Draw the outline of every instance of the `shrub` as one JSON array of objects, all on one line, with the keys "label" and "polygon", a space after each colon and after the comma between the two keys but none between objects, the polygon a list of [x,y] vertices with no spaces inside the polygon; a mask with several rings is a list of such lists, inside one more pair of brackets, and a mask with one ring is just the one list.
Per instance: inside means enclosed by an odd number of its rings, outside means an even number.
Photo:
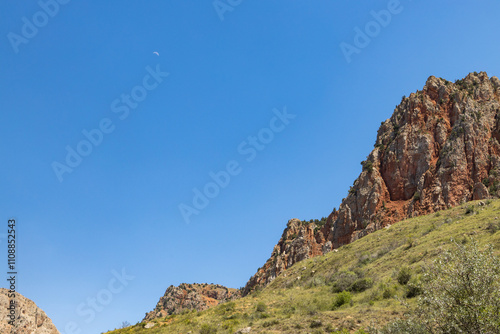
[{"label": "shrub", "polygon": [[487,230],[491,233],[493,234],[500,230],[500,224],[497,222],[490,222],[487,227]]},{"label": "shrub", "polygon": [[328,324],[325,328],[325,330],[327,333],[334,332],[335,329],[333,328],[332,324]]},{"label": "shrub", "polygon": [[489,187],[490,183],[490,179],[488,178],[484,178],[482,181],[483,184],[487,187]]},{"label": "shrub", "polygon": [[405,250],[407,250],[414,246],[415,246],[415,241],[412,234],[409,234],[407,238],[406,239],[406,243]]},{"label": "shrub", "polygon": [[421,284],[418,278],[414,276],[410,280],[407,284],[406,286],[405,297],[408,298],[413,298],[421,294],[422,292]]},{"label": "shrub", "polygon": [[375,329],[369,329],[369,333],[386,334],[427,334],[429,333],[421,323],[414,321],[410,319],[398,319],[396,321],[386,325],[383,329],[379,330]]},{"label": "shrub", "polygon": [[296,307],[294,306],[288,305],[283,308],[283,313],[288,316],[292,315],[296,311]]},{"label": "shrub", "polygon": [[[371,262],[375,258],[368,252],[364,252],[359,256],[358,261],[358,265],[361,266],[365,265]],[[366,227],[365,225],[364,227]]]},{"label": "shrub", "polygon": [[413,197],[414,201],[416,201],[420,200],[421,196],[420,192],[417,191],[415,192]]},{"label": "shrub", "polygon": [[389,287],[385,287],[382,291],[382,298],[384,299],[388,299],[394,296],[394,289],[392,289]]},{"label": "shrub", "polygon": [[409,281],[411,277],[412,273],[410,268],[406,266],[403,266],[399,271],[397,276],[397,280],[399,284],[404,285],[406,285]]},{"label": "shrub", "polygon": [[267,321],[262,324],[262,326],[266,328],[269,327],[279,324],[279,320],[275,319],[273,320]]},{"label": "shrub", "polygon": [[263,312],[257,312],[255,315],[256,318],[263,319],[269,318],[271,316],[267,313]]},{"label": "shrub", "polygon": [[222,303],[219,309],[219,313],[225,314],[224,313],[234,312],[236,306],[234,302],[227,302],[223,304]]},{"label": "shrub", "polygon": [[453,251],[446,251],[441,255],[429,266],[424,269],[421,286],[422,294],[418,301],[415,312],[406,318],[386,326],[380,333],[500,333],[500,259],[493,254],[493,248],[490,244],[485,251],[480,251],[476,242],[472,241],[464,245],[456,243]]},{"label": "shrub", "polygon": [[418,314],[425,325],[429,328],[438,326],[443,332],[492,333],[500,333],[499,321],[500,307],[500,260],[494,255],[492,245],[482,252],[478,248],[477,243],[473,241],[464,245],[455,244],[455,252],[447,251],[428,268],[423,277],[424,282],[422,298],[419,303]]},{"label": "shrub", "polygon": [[201,334],[213,334],[217,333],[217,328],[211,325],[205,324],[203,324],[199,332]]},{"label": "shrub", "polygon": [[373,280],[370,278],[361,278],[359,279],[358,279],[351,285],[350,290],[354,292],[361,292],[366,290],[372,287],[373,285]]},{"label": "shrub", "polygon": [[373,168],[373,162],[369,160],[365,160],[367,161],[362,161],[361,163],[363,167],[363,171],[368,171],[369,173],[372,172]]},{"label": "shrub", "polygon": [[222,324],[222,328],[231,332],[233,332],[235,327],[240,324],[238,320],[234,320],[230,319],[223,322],[225,323]]},{"label": "shrub", "polygon": [[323,286],[326,284],[325,279],[324,277],[320,276],[317,276],[310,278],[307,282],[306,288],[312,288],[318,286]]},{"label": "shrub", "polygon": [[265,303],[261,302],[259,302],[256,307],[256,311],[261,313],[266,311],[267,309],[267,307]]},{"label": "shrub", "polygon": [[468,205],[466,208],[465,214],[473,214],[475,210],[474,211],[474,206],[472,205]]},{"label": "shrub", "polygon": [[347,291],[343,291],[343,292],[338,293],[336,297],[335,298],[333,305],[333,309],[339,308],[340,307],[345,304],[350,303],[352,299],[351,293]]},{"label": "shrub", "polygon": [[310,327],[311,328],[317,328],[322,326],[323,325],[321,321],[319,320],[313,320],[312,322],[311,320]]},{"label": "shrub", "polygon": [[388,281],[387,283],[381,282],[378,288],[378,289],[380,292],[383,299],[388,299],[393,297],[396,295],[397,287],[392,284],[391,285]]},{"label": "shrub", "polygon": [[[490,181],[490,185],[488,189],[490,195],[495,195],[497,192],[499,188],[499,181],[497,180],[493,180],[492,184]],[[497,174],[496,171],[493,173]]]},{"label": "shrub", "polygon": [[342,271],[337,274],[333,279],[334,280],[333,285],[332,292],[336,293],[348,290],[353,284],[357,279],[358,277],[354,272],[350,271]]}]

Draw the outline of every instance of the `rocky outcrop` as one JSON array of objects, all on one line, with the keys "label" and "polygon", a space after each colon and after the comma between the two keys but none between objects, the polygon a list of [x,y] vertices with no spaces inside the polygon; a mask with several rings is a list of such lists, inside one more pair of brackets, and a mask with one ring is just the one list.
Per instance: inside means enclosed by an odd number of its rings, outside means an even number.
[{"label": "rocky outcrop", "polygon": [[362,171],[338,208],[330,214],[324,226],[314,223],[302,224],[296,219],[290,220],[271,257],[248,282],[244,290],[245,295],[256,287],[266,285],[287,268],[303,259],[323,254],[388,225],[410,217],[427,214],[472,200],[499,197],[500,183],[500,80],[496,77],[489,78],[485,72],[470,74],[465,78],[454,83],[432,76],[427,81],[423,89],[403,98],[391,117],[381,124],[373,150],[362,164]]},{"label": "rocky outcrop", "polygon": [[[39,334],[60,334],[49,317],[41,309],[37,307],[35,303],[18,293],[15,293],[15,298],[9,298],[9,294],[7,289],[0,288],[0,333],[21,334],[30,334],[34,333]],[[11,300],[15,301],[15,314],[14,327],[9,322],[9,307]]]},{"label": "rocky outcrop", "polygon": [[232,300],[241,297],[240,290],[225,287],[220,285],[212,284],[189,284],[183,283],[178,286],[170,286],[165,293],[160,299],[153,311],[147,313],[143,321],[149,321],[153,319],[173,314],[177,314],[187,310],[192,310],[201,311],[217,305],[220,303]]},{"label": "rocky outcrop", "polygon": [[290,219],[278,243],[274,248],[271,257],[262,268],[259,268],[256,274],[250,278],[243,291],[244,296],[255,286],[265,286],[277,277],[283,271],[295,263],[327,252],[331,250],[331,243],[326,241],[323,233],[319,230],[326,222],[326,217],[319,221],[301,221],[298,219]]}]

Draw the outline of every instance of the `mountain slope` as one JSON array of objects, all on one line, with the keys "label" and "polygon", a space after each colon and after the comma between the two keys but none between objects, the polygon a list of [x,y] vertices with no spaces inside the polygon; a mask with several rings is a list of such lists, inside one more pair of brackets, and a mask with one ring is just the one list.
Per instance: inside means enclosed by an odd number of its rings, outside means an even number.
[{"label": "mountain slope", "polygon": [[[455,242],[466,243],[473,237],[482,247],[488,243],[493,244],[496,254],[500,252],[500,199],[468,203],[429,215],[408,219],[379,230],[327,254],[303,261],[287,269],[269,285],[242,298],[222,304],[201,312],[191,311],[159,318],[149,322],[110,332],[114,334],[177,333],[233,333],[250,328],[250,333],[322,333],[345,328],[351,332],[372,325],[381,325],[401,316],[405,309],[397,299],[411,296],[407,301],[414,306],[416,293],[407,285],[399,283],[398,277],[404,267],[410,281],[418,280],[423,265],[430,262]],[[340,290],[349,291],[353,301],[339,306]]]},{"label": "mountain slope", "polygon": [[[243,291],[244,296],[255,290],[261,289],[280,277],[283,272],[298,262],[322,255],[401,220],[435,212],[473,200],[499,197],[499,176],[500,162],[500,81],[497,77],[488,78],[485,72],[469,74],[466,78],[452,83],[446,80],[430,76],[422,90],[403,98],[391,117],[382,123],[379,129],[374,149],[362,163],[362,171],[336,211],[336,209],[326,218],[309,222],[291,219],[268,260],[247,283]],[[202,310],[216,304],[220,301],[206,301],[206,296],[181,286],[169,288],[154,310],[146,315],[145,321],[190,310]]]},{"label": "mountain slope", "polygon": [[302,224],[297,220],[290,220],[280,240],[273,250],[272,255],[245,286],[244,295],[273,281],[283,271],[295,263],[325,253],[398,221],[452,207],[471,200],[499,197],[500,186],[500,80],[496,77],[488,78],[485,72],[469,74],[465,79],[453,82],[430,76],[422,90],[403,98],[391,117],[382,123],[378,131],[375,147],[363,163],[362,171],[337,210],[333,210],[324,225],[316,223]]}]

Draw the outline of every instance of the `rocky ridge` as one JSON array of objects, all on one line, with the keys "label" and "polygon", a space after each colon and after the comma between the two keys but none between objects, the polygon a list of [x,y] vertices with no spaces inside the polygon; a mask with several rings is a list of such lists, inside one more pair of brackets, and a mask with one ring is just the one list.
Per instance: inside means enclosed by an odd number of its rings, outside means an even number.
[{"label": "rocky ridge", "polygon": [[334,209],[325,222],[302,222],[297,219],[290,220],[267,262],[250,279],[244,288],[243,296],[256,288],[265,286],[292,265],[305,259],[324,254],[381,228],[407,218],[427,214],[472,200],[499,197],[500,180],[500,80],[496,77],[489,78],[485,72],[474,73],[454,83],[434,76],[429,77],[423,89],[403,98],[391,117],[382,123],[378,131],[375,147],[362,164],[362,171],[338,209]]},{"label": "rocky ridge", "polygon": [[173,314],[178,314],[183,312],[192,310],[201,311],[217,305],[220,303],[236,299],[241,297],[241,292],[237,289],[228,288],[217,284],[189,284],[183,283],[178,286],[172,286],[168,287],[164,295],[160,299],[153,311],[147,313],[143,321],[150,321],[156,318],[163,317]]},{"label": "rocky ridge", "polygon": [[50,318],[32,301],[18,293],[15,293],[16,309],[16,313],[17,317],[14,322],[15,326],[9,325],[9,312],[8,308],[10,304],[10,300],[8,290],[0,287],[0,333],[21,334],[30,334],[34,333],[39,334],[59,334],[59,332],[53,324]]}]

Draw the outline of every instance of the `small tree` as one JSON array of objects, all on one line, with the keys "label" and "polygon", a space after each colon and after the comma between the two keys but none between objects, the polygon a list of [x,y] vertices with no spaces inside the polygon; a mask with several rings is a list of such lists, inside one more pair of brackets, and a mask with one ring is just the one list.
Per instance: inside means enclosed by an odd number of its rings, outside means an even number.
[{"label": "small tree", "polygon": [[132,325],[127,321],[123,321],[120,328],[124,328],[129,327]]},{"label": "small tree", "polygon": [[500,333],[500,259],[493,254],[493,249],[491,245],[483,251],[479,250],[477,243],[474,240],[467,245],[455,244],[454,250],[445,252],[429,266],[425,268],[422,277],[421,292],[415,312],[410,312],[406,319],[397,321],[386,326],[380,333],[463,333],[479,334],[486,333]]},{"label": "small tree", "polygon": [[455,243],[455,251],[447,251],[425,270],[423,277],[423,293],[418,302],[417,314],[424,325],[432,333],[500,333],[500,261],[493,253],[493,249],[491,245],[483,251],[479,250],[477,244],[474,240],[467,245],[460,245]]}]

